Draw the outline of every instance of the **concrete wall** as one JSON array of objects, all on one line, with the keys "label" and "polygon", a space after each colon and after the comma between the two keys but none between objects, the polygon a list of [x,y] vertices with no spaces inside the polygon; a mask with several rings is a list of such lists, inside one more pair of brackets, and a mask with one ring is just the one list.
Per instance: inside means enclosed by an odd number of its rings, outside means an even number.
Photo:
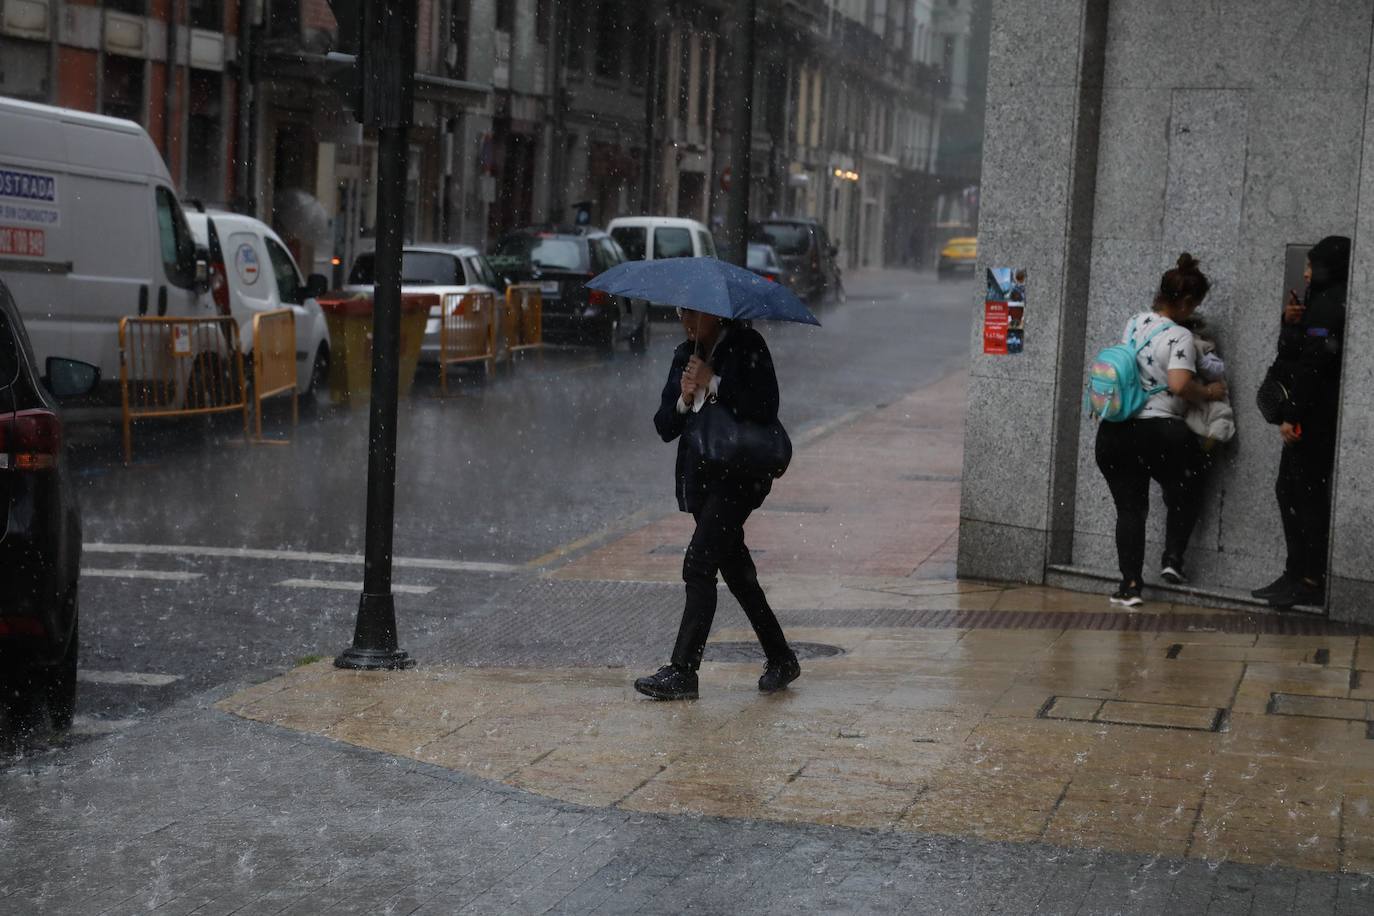
[{"label": "concrete wall", "polygon": [[[1096,429],[1078,407],[1085,358],[1117,337],[1131,314],[1148,308],[1160,275],[1184,249],[1198,256],[1215,286],[1203,309],[1228,363],[1238,439],[1219,454],[1189,558],[1190,576],[1201,586],[1242,597],[1282,568],[1285,550],[1272,488],[1280,452],[1277,431],[1260,419],[1252,397],[1273,354],[1280,316],[1285,246],[1336,233],[1357,236],[1357,202],[1374,209],[1374,156],[1364,156],[1374,7],[1365,0],[1220,0],[1205,5],[1183,0],[997,0],[994,5],[981,236],[984,264],[1030,268],[1025,355],[985,358],[976,339],[970,400],[961,561],[963,574],[1044,581],[1049,566],[1115,576],[1114,508],[1091,452]],[[1333,615],[1374,617],[1374,602],[1362,610],[1352,595],[1370,596],[1371,509],[1368,394],[1374,393],[1374,359],[1352,346],[1346,371],[1346,410],[1335,525]],[[1358,302],[1374,275],[1374,242],[1368,232],[1357,237],[1349,340],[1371,330]],[[1145,579],[1151,582],[1162,545],[1164,511],[1155,488]],[[1104,49],[1100,83],[1083,62]],[[1009,463],[1007,442],[1022,459]],[[1095,169],[1092,181],[1074,169]]]}]

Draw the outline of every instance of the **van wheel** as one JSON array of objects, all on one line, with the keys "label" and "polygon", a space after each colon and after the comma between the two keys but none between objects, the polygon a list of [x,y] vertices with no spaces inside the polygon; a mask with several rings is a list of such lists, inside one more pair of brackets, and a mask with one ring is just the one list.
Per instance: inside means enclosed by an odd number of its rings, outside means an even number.
[{"label": "van wheel", "polygon": [[602,353],[609,356],[614,354],[620,326],[620,322],[618,318],[613,318],[608,322],[603,331],[601,337],[601,343],[599,347]]},{"label": "van wheel", "polygon": [[309,387],[305,393],[305,397],[318,400],[319,394],[327,387],[330,367],[330,354],[327,345],[321,344],[315,356],[309,380]]},{"label": "van wheel", "polygon": [[74,587],[69,600],[73,616],[73,627],[71,636],[62,659],[49,670],[44,689],[51,726],[55,731],[67,731],[73,722],[76,701],[79,646],[79,617],[77,611],[77,593]]}]

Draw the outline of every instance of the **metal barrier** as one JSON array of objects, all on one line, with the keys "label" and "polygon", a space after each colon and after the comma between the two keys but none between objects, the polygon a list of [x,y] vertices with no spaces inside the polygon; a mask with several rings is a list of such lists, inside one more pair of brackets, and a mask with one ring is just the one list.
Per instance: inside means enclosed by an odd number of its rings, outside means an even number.
[{"label": "metal barrier", "polygon": [[492,371],[496,354],[495,348],[496,314],[495,296],[490,293],[444,294],[440,310],[440,358],[439,365],[442,395],[448,395],[447,370],[450,365],[472,362],[483,362],[488,376]]},{"label": "metal barrier", "polygon": [[515,352],[542,347],[542,294],[537,284],[512,284],[507,287],[503,322],[507,359],[513,361]]},{"label": "metal barrier", "polygon": [[124,459],[127,465],[132,459],[132,422],[136,419],[170,418],[242,411],[246,438],[249,431],[248,405],[238,324],[233,318],[142,318],[122,317],[119,327],[121,401],[122,407]]},{"label": "metal barrier", "polygon": [[263,442],[263,400],[289,391],[291,398],[293,427],[298,424],[298,398],[296,364],[295,325],[294,314],[289,308],[254,314],[252,326],[253,409],[255,417],[255,441]]}]

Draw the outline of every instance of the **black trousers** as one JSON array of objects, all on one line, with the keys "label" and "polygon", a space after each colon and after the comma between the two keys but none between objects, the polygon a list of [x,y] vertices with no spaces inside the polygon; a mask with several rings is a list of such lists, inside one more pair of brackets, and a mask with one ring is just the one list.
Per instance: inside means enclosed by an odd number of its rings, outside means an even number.
[{"label": "black trousers", "polygon": [[1181,563],[1200,510],[1200,498],[1207,460],[1196,437],[1181,419],[1152,418],[1100,423],[1095,450],[1096,461],[1109,486],[1116,510],[1116,543],[1122,582],[1140,584],[1142,580],[1149,501],[1149,485],[1152,478],[1161,485],[1167,512],[1164,559]]},{"label": "black trousers", "polygon": [[694,670],[699,667],[717,607],[717,571],[743,608],[769,660],[780,661],[790,659],[792,654],[781,628],[758,581],[756,569],[744,540],[744,523],[754,507],[748,502],[717,493],[708,493],[703,503],[694,513],[696,527],[684,558],[683,577],[686,588],[685,607],[671,661],[676,665]]},{"label": "black trousers", "polygon": [[1330,487],[1336,447],[1335,437],[1327,436],[1284,445],[1275,489],[1281,515],[1287,550],[1286,573],[1292,577],[1310,579],[1320,584],[1324,583],[1328,556],[1331,508]]}]

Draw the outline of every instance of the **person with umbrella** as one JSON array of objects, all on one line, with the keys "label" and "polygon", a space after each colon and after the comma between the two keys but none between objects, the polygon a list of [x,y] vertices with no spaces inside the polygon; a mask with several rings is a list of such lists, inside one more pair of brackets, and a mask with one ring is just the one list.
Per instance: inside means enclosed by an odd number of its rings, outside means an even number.
[{"label": "person with umbrella", "polygon": [[591,287],[677,307],[686,339],[676,348],[653,423],[664,442],[678,441],[675,479],[678,508],[693,515],[697,524],[684,557],[685,607],[669,664],[633,683],[636,691],[662,701],[698,698],[698,670],[717,608],[717,572],[745,611],[768,660],[757,687],[766,693],[781,690],[800,675],[800,667],[761,586],[744,535],[745,522],[770,493],[772,479],[786,467],[762,468],[713,460],[711,444],[702,442],[704,411],[729,411],[725,423],[757,430],[778,429],[779,390],[771,355],[763,336],[749,324],[749,318],[776,318],[820,324],[791,292],[747,270],[713,259],[677,259],[626,263],[592,280]]}]

